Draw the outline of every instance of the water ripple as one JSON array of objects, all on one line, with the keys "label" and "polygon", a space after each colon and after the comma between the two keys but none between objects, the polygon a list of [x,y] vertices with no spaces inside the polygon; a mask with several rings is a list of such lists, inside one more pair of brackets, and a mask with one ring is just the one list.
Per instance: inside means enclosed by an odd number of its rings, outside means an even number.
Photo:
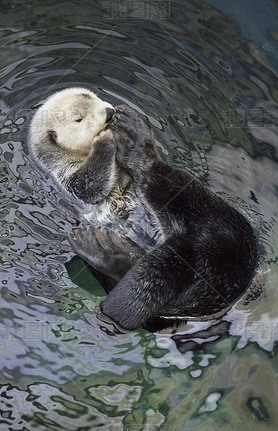
[{"label": "water ripple", "polygon": [[[3,403],[0,423],[3,429],[20,430],[35,429],[40,431],[56,429],[87,431],[98,429],[122,430],[124,426],[145,424],[145,429],[197,429],[217,428],[229,420],[238,429],[256,419],[247,417],[246,405],[253,406],[246,393],[260,394],[260,406],[267,406],[269,420],[276,430],[274,400],[278,398],[271,380],[274,375],[273,357],[277,338],[277,198],[277,67],[264,49],[245,37],[239,24],[230,16],[199,0],[171,2],[170,19],[137,19],[134,10],[124,19],[115,14],[118,2],[109,2],[109,12],[104,2],[28,2],[24,3],[2,1],[1,27],[0,112],[0,183],[1,315],[0,328],[1,396]],[[29,123],[34,111],[53,91],[76,85],[86,86],[113,104],[127,103],[146,115],[153,128],[160,154],[171,165],[190,171],[205,184],[246,215],[259,233],[262,255],[256,278],[251,289],[223,318],[209,322],[189,322],[177,331],[150,334],[142,330],[122,335],[112,326],[101,321],[96,315],[103,292],[79,259],[75,261],[66,237],[68,230],[80,223],[71,208],[66,206],[52,181],[31,162],[26,149],[26,137]],[[269,48],[277,36],[275,28],[267,31]],[[261,385],[261,375],[266,377],[265,387]],[[259,349],[270,353],[263,357]]]}]

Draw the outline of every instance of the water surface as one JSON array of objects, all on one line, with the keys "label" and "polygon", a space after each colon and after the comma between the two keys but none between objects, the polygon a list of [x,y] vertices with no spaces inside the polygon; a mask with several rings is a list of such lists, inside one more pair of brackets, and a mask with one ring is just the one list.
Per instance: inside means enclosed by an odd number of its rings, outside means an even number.
[{"label": "water surface", "polygon": [[[199,1],[173,1],[169,8],[149,9],[140,15],[141,2],[119,2],[83,1],[15,1],[1,3],[1,106],[1,279],[1,409],[0,430],[65,430],[69,431],[116,430],[184,430],[215,431],[277,430],[277,341],[278,337],[277,248],[277,116],[277,67],[278,13],[276,0],[252,1],[253,11],[241,7],[241,2]],[[36,108],[51,94],[59,89],[77,85],[86,86],[113,104],[128,103],[147,115],[153,127],[160,153],[169,164],[190,171],[206,185],[244,213],[259,233],[262,256],[255,282],[245,296],[220,319],[207,322],[190,322],[176,333],[152,334],[143,330],[120,334],[95,316],[104,292],[73,253],[67,241],[66,233],[79,222],[62,201],[52,182],[30,161],[26,146],[28,124]]]}]

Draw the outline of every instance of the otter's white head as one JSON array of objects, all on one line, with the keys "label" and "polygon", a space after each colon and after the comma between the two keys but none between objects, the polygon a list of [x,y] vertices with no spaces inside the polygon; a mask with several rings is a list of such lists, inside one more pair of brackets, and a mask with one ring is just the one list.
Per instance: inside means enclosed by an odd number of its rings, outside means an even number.
[{"label": "otter's white head", "polygon": [[51,96],[39,109],[36,113],[32,121],[30,131],[31,141],[43,141],[48,136],[60,146],[71,151],[81,154],[89,154],[94,138],[105,128],[112,118],[114,113],[114,109],[112,105],[103,101],[92,92],[86,88],[76,87],[62,90]]}]

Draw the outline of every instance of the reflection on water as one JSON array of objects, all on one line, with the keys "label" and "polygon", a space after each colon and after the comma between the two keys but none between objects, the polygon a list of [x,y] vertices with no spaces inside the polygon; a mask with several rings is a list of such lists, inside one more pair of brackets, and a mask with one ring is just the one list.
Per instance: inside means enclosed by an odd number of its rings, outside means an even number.
[{"label": "reflection on water", "polygon": [[[267,51],[230,16],[199,0],[171,2],[170,19],[162,19],[158,12],[144,19],[136,14],[136,1],[128,11],[123,1],[122,17],[113,12],[118,2],[79,2],[35,1],[22,3],[2,1],[1,28],[1,97],[0,101],[1,127],[1,283],[1,410],[0,429],[19,430],[146,430],[274,430],[278,428],[276,407],[277,387],[274,383],[278,333],[277,250],[276,202],[277,198],[277,66],[270,55],[277,42],[277,29],[273,25],[263,32],[269,46]],[[161,154],[168,163],[190,171],[211,189],[245,213],[259,232],[262,256],[256,279],[251,289],[224,317],[208,322],[191,322],[171,333],[151,334],[143,330],[121,333],[95,315],[104,292],[78,260],[74,260],[65,233],[78,223],[70,208],[66,209],[52,182],[30,162],[26,148],[27,125],[34,111],[53,91],[72,85],[85,85],[113,104],[125,102],[145,113],[152,124]],[[277,3],[268,0],[271,5],[271,22],[276,23],[278,18]]]}]

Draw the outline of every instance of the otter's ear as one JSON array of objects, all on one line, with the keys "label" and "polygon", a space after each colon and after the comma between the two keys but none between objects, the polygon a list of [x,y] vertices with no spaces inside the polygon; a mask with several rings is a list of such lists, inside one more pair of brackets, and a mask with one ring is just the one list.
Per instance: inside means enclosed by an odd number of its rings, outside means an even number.
[{"label": "otter's ear", "polygon": [[56,143],[57,137],[57,135],[55,131],[51,130],[50,130],[48,131],[47,132],[47,133],[53,142]]}]

